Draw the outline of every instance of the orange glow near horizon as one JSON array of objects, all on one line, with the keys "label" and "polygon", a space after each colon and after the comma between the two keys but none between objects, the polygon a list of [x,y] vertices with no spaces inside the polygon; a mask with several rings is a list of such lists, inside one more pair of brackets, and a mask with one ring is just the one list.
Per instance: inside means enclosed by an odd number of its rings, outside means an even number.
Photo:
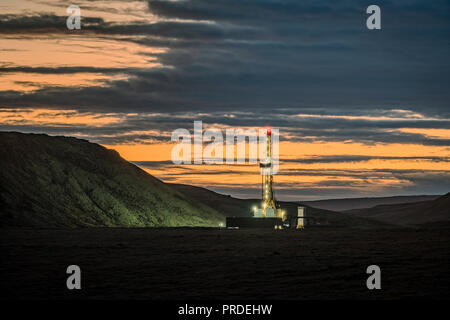
[{"label": "orange glow near horizon", "polygon": [[[413,172],[450,172],[450,148],[442,146],[390,143],[366,144],[351,141],[339,142],[302,142],[282,141],[279,146],[280,154],[280,163],[279,172],[275,177],[276,185],[281,184],[294,188],[299,187],[325,190],[345,182],[347,188],[359,191],[375,192],[388,188],[399,188],[412,185],[409,180],[389,172],[391,170],[409,170]],[[144,130],[128,130],[121,134],[103,134],[104,138],[124,137],[138,135],[159,137],[166,141],[148,140],[137,143],[104,144],[105,147],[116,150],[128,161],[144,161],[157,162],[153,165],[141,166],[145,171],[164,181],[202,186],[213,186],[217,188],[232,188],[236,187],[258,189],[261,181],[258,165],[254,164],[175,165],[171,161],[171,153],[175,143],[169,142],[171,132],[162,132],[156,129]],[[90,135],[83,134],[82,127],[102,128],[106,127],[111,128],[123,126],[127,119],[134,119],[140,114],[132,113],[106,113],[82,112],[74,110],[40,109],[17,109],[0,107],[0,125],[21,125],[61,127],[69,126],[80,130],[66,135],[90,139]],[[401,128],[400,131],[447,139],[450,130],[442,129],[415,129]],[[204,128],[214,127],[205,123]],[[147,114],[151,118],[159,114]]]},{"label": "orange glow near horizon", "polygon": [[[381,193],[385,190],[401,190],[405,187],[410,187],[413,183],[405,177],[390,172],[394,170],[402,170],[420,173],[431,172],[450,172],[450,147],[430,145],[389,143],[365,144],[353,141],[337,142],[304,142],[282,141],[279,146],[280,154],[280,163],[279,172],[274,178],[276,187],[282,185],[286,188],[308,188],[325,191],[344,184],[346,189],[361,193]],[[163,132],[156,129],[144,130],[127,130],[121,134],[103,134],[103,138],[122,138],[135,135],[159,137],[159,140],[146,140],[136,143],[103,144],[106,147],[118,151],[122,157],[129,161],[148,161],[157,163],[141,166],[145,171],[166,182],[188,184],[206,187],[228,189],[239,188],[257,192],[261,179],[258,165],[254,164],[174,165],[171,161],[171,153],[175,143],[169,142],[171,132]],[[106,113],[82,112],[74,110],[40,109],[17,109],[0,107],[0,125],[21,125],[61,127],[69,126],[80,130],[66,135],[89,139],[89,135],[84,134],[82,128],[111,128],[123,126],[126,121],[142,115],[134,113]],[[449,129],[411,129],[405,128],[400,131],[442,138],[448,138]],[[150,119],[159,114],[147,114]],[[213,126],[205,123],[204,129]],[[161,138],[168,142],[160,142]]]},{"label": "orange glow near horizon", "polygon": [[[445,157],[450,158],[450,150],[445,147],[434,146],[391,144],[366,145],[358,143],[339,143],[335,142],[321,143],[306,143],[280,142],[280,171],[275,177],[276,184],[289,185],[293,187],[304,187],[327,189],[326,183],[334,183],[345,182],[349,184],[348,189],[363,190],[374,192],[382,190],[387,187],[392,188],[410,186],[411,182],[395,176],[376,173],[381,170],[414,170],[418,172],[429,171],[450,171],[450,162],[424,159],[403,159],[402,157]],[[238,165],[234,164],[208,165],[173,165],[169,164],[161,167],[143,167],[145,171],[167,182],[187,184],[200,186],[258,188],[261,181],[258,166],[253,164]],[[126,159],[132,161],[170,161],[171,151],[174,144],[165,143],[154,145],[112,145],[106,146],[116,150]],[[284,162],[282,160],[299,159],[332,155],[353,155],[377,157],[388,157],[384,159],[371,159],[364,161],[356,161],[321,163]],[[294,173],[298,170],[302,171],[301,175]],[[351,177],[347,176],[350,172],[355,174]],[[396,156],[401,159],[388,159]],[[318,171],[323,174],[315,175]]]}]

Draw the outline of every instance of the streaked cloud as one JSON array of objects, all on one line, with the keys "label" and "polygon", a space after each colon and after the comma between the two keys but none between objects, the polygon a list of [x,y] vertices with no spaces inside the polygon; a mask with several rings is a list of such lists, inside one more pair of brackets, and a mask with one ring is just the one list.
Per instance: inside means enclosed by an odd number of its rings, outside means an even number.
[{"label": "streaked cloud", "polygon": [[170,133],[177,128],[192,129],[193,120],[202,120],[205,127],[224,129],[233,127],[254,128],[269,125],[281,129],[282,170],[276,179],[279,196],[290,199],[369,195],[428,193],[443,193],[449,190],[450,114],[450,66],[448,58],[450,51],[450,4],[446,1],[381,1],[383,27],[380,32],[370,32],[365,27],[365,9],[369,3],[352,0],[337,3],[331,0],[309,1],[236,0],[134,1],[76,1],[82,11],[82,30],[75,32],[66,29],[66,2],[58,0],[4,0],[0,5],[0,128],[4,130],[76,136],[117,149],[128,160],[137,161],[150,172],[167,181],[197,184],[240,196],[257,196],[259,179],[256,168],[245,166],[177,166],[170,164]]}]

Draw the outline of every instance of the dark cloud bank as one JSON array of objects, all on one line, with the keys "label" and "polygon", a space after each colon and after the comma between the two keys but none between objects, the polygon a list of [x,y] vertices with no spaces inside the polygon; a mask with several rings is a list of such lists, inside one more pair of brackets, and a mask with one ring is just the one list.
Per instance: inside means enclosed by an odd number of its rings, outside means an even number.
[{"label": "dark cloud bank", "polygon": [[[368,31],[365,26],[365,8],[371,3],[364,1],[307,1],[221,0],[151,1],[147,2],[150,10],[166,20],[158,22],[121,24],[105,22],[100,18],[84,18],[82,32],[103,35],[129,35],[128,41],[135,41],[148,46],[167,46],[169,50],[157,58],[166,67],[142,70],[124,70],[134,76],[132,80],[115,82],[111,87],[93,87],[76,90],[48,88],[24,95],[13,92],[3,92],[0,97],[1,104],[63,106],[68,104],[67,93],[72,92],[71,105],[83,109],[106,111],[116,110],[139,111],[207,111],[246,110],[271,112],[279,108],[295,109],[299,111],[319,109],[326,112],[358,112],[365,109],[409,109],[427,114],[448,116],[449,86],[449,3],[445,1],[377,1],[382,10],[382,31]],[[46,15],[38,16],[19,16],[3,15],[0,23],[1,33],[48,33],[57,32],[70,34],[65,28],[65,17]],[[64,68],[53,72],[74,72]],[[148,37],[134,38],[135,34]],[[108,70],[91,70],[103,72]]]},{"label": "dark cloud bank", "polygon": [[[162,67],[144,68],[51,67],[0,66],[0,73],[17,72],[45,74],[70,74],[84,72],[111,74],[124,73],[131,77],[127,80],[115,81],[105,87],[69,88],[48,87],[30,93],[0,91],[0,106],[60,108],[74,109],[84,112],[138,112],[138,116],[130,118],[118,125],[98,127],[80,126],[37,127],[29,124],[1,126],[1,130],[74,134],[82,132],[94,141],[108,144],[165,139],[151,134],[121,135],[132,130],[158,129],[167,132],[179,127],[191,128],[194,118],[212,124],[242,126],[256,126],[271,125],[280,128],[284,139],[299,141],[359,141],[365,143],[420,143],[426,145],[450,146],[450,140],[428,137],[424,135],[394,131],[399,128],[448,129],[450,112],[450,3],[446,1],[376,1],[382,11],[382,30],[370,31],[365,27],[366,9],[373,2],[352,0],[339,2],[333,1],[205,0],[167,1],[149,0],[147,8],[164,20],[158,22],[122,24],[104,21],[101,17],[84,18],[81,34],[96,35],[150,47],[166,47],[166,52],[154,55]],[[65,17],[46,14],[38,16],[0,15],[0,34],[19,36],[34,35],[72,34],[65,28]],[[406,193],[441,193],[450,186],[448,175],[445,171],[434,173],[380,172],[412,183],[403,189]],[[294,116],[299,113],[326,115],[388,115],[394,109],[411,110],[431,119],[383,120],[309,118],[299,119]],[[345,195],[355,191],[347,185],[334,185],[326,189],[305,188],[304,194],[319,192],[332,195]],[[333,162],[366,161],[362,156],[301,159],[305,162]],[[298,187],[280,186],[286,193],[299,191]],[[148,118],[142,113],[160,112],[158,118]],[[428,161],[446,161],[437,157]],[[298,171],[285,174],[303,174]],[[246,191],[234,189],[236,193]]]}]

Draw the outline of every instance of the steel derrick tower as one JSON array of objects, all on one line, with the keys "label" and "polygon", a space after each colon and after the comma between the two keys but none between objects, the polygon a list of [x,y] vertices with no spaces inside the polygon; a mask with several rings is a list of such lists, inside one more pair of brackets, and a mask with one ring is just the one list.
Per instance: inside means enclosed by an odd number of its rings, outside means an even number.
[{"label": "steel derrick tower", "polygon": [[262,208],[264,217],[274,217],[276,210],[275,202],[273,192],[273,161],[272,157],[273,153],[272,140],[271,128],[266,128],[266,134],[265,147],[261,155],[260,164],[262,179]]}]

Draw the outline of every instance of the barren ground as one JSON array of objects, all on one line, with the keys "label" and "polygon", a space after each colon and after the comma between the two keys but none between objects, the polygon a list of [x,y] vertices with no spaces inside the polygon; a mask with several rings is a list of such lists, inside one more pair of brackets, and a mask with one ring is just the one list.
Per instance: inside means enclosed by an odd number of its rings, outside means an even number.
[{"label": "barren ground", "polygon": [[[302,231],[193,229],[173,228],[87,228],[83,229],[2,229],[0,246],[2,257],[0,264],[0,282],[3,298],[36,299],[64,299],[81,298],[104,299],[336,299],[354,298],[358,299],[425,298],[450,298],[450,229],[382,229],[378,230],[318,228],[313,228]],[[67,291],[65,284],[67,266],[73,264],[80,265],[82,272],[82,290]],[[366,287],[366,267],[372,264],[380,265],[382,273],[382,291],[369,291]]]}]

